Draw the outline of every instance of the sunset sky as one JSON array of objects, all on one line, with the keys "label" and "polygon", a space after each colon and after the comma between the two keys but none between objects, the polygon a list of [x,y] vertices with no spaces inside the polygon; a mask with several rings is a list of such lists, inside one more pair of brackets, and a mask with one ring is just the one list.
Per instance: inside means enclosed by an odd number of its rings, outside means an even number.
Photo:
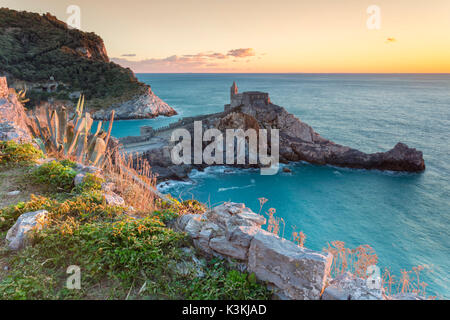
[{"label": "sunset sky", "polygon": [[[0,0],[0,7],[44,13],[49,12],[66,22],[70,14],[66,13],[68,5],[78,5],[81,10],[81,30],[95,32],[103,38],[109,55],[115,62],[130,67],[136,72],[247,72],[356,73],[360,72],[413,73],[450,73],[450,0],[294,0],[131,0],[125,1],[93,0]],[[377,5],[381,10],[381,29],[371,30],[365,25],[368,18],[367,7]]]}]

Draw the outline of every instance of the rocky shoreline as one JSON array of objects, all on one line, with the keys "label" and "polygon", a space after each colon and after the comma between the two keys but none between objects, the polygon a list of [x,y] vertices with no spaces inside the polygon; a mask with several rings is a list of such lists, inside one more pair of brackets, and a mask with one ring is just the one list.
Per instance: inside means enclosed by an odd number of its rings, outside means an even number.
[{"label": "rocky shoreline", "polygon": [[[126,137],[119,139],[123,146],[123,151],[142,155],[151,163],[153,170],[158,176],[158,181],[171,180],[185,180],[192,169],[202,170],[206,165],[192,165],[188,164],[174,165],[171,158],[171,149],[174,145],[170,140],[172,131],[181,128],[188,130],[194,137],[194,122],[202,121],[203,130],[212,129],[217,129],[224,133],[226,129],[256,129],[279,129],[279,163],[299,162],[304,161],[312,164],[323,165],[329,165],[347,168],[418,173],[425,170],[425,163],[423,157],[423,153],[400,142],[392,149],[386,152],[368,154],[355,149],[337,144],[321,136],[311,127],[288,112],[282,107],[272,103],[267,93],[253,92],[239,94],[234,86],[235,91],[231,93],[231,104],[225,105],[224,112],[182,119],[168,127],[156,130],[149,128],[143,129],[140,137]],[[261,167],[260,165],[233,165],[240,168]],[[248,142],[245,149],[248,155]],[[207,147],[204,142],[203,148]]]},{"label": "rocky shoreline", "polygon": [[153,118],[160,115],[167,116],[175,115],[176,111],[158,97],[152,90],[150,86],[139,81],[131,69],[123,67],[111,61],[108,55],[103,39],[94,33],[89,33],[68,27],[65,22],[48,13],[43,15],[23,11],[21,12],[0,7],[0,46],[8,49],[1,52],[0,59],[0,77],[7,77],[10,88],[18,90],[26,90],[30,105],[35,106],[48,102],[54,104],[61,104],[71,108],[82,93],[86,100],[86,107],[92,112],[96,111],[94,118],[98,120],[108,120],[112,108],[116,111],[115,119],[134,119]]},{"label": "rocky shoreline", "polygon": [[109,120],[112,110],[115,110],[115,120],[142,119],[154,118],[160,116],[165,116],[169,117],[177,114],[177,112],[151,91],[150,86],[147,86],[143,94],[139,95],[132,99],[122,103],[112,105],[111,107],[97,111],[93,115],[94,120]]}]

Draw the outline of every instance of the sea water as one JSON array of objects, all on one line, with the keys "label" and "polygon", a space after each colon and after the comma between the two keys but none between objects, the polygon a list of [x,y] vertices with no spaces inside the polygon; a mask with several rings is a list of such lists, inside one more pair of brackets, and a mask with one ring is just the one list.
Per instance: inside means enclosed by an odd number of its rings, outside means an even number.
[{"label": "sea water", "polygon": [[115,121],[113,132],[114,136],[138,135],[140,125],[163,126],[182,117],[222,111],[229,98],[230,86],[235,80],[240,91],[269,91],[272,102],[284,107],[327,139],[370,153],[386,151],[400,141],[423,151],[427,170],[420,174],[412,174],[346,169],[300,163],[289,165],[293,173],[280,173],[275,176],[261,176],[258,170],[229,170],[222,167],[210,168],[203,172],[192,172],[190,183],[173,183],[163,188],[181,199],[195,198],[212,205],[225,201],[243,202],[257,212],[260,208],[258,198],[263,197],[269,199],[262,211],[274,207],[277,215],[285,221],[284,237],[289,238],[293,231],[303,231],[307,236],[305,245],[310,249],[321,250],[334,240],[344,241],[347,247],[354,248],[365,243],[373,247],[379,258],[379,265],[390,269],[398,277],[402,269],[409,270],[414,266],[425,265],[428,269],[421,280],[429,284],[427,293],[450,299],[450,143],[450,75],[294,74],[138,74],[138,79],[151,85],[155,93],[176,110],[180,115],[169,118],[162,117],[148,120]]}]

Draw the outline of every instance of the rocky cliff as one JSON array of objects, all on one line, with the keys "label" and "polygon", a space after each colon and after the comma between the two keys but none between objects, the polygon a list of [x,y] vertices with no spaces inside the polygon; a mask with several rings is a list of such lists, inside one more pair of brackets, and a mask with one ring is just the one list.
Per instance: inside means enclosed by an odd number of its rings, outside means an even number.
[{"label": "rocky cliff", "polygon": [[139,82],[131,70],[110,62],[103,41],[98,35],[69,28],[66,24],[50,14],[41,15],[27,12],[21,12],[0,8],[0,75],[7,76],[10,86],[17,88],[28,88],[29,106],[33,106],[41,102],[51,100],[59,100],[64,102],[75,101],[82,92],[87,98],[86,106],[90,109],[97,110],[104,110],[113,106],[124,111],[118,113],[121,119],[138,118],[151,118],[160,115],[170,116],[177,113],[155,95],[148,85]]},{"label": "rocky cliff", "polygon": [[7,83],[6,78],[0,76],[0,140],[7,141],[12,140],[21,143],[32,141],[32,135],[28,127],[30,123],[23,106],[18,100],[17,95],[9,90]]},{"label": "rocky cliff", "polygon": [[97,120],[108,120],[113,108],[115,111],[115,119],[134,119],[153,118],[160,115],[167,116],[171,116],[177,114],[176,111],[152,92],[150,87],[148,87],[146,93],[145,91],[140,95],[139,95],[134,98],[123,103],[118,103],[113,105],[109,108],[97,111],[93,114],[93,118]]},{"label": "rocky cliff", "polygon": [[229,122],[229,128],[240,128],[239,124],[243,114],[253,117],[256,122],[263,128],[276,128],[280,130],[280,161],[284,162],[291,161],[305,161],[316,164],[328,164],[343,167],[365,169],[372,169],[396,171],[417,172],[425,171],[425,165],[422,152],[413,148],[409,148],[406,144],[400,142],[392,149],[386,152],[368,154],[349,147],[340,145],[322,137],[317,133],[307,124],[301,121],[293,115],[289,113],[282,107],[269,103],[268,105],[261,103],[253,103],[240,106],[233,109],[232,118]]}]

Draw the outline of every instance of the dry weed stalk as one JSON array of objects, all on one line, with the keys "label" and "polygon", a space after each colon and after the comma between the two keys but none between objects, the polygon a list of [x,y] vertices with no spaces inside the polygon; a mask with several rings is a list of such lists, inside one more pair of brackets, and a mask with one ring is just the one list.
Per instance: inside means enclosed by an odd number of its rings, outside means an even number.
[{"label": "dry weed stalk", "polygon": [[[333,277],[349,272],[360,278],[366,279],[368,277],[367,272],[368,267],[377,264],[378,258],[373,248],[368,245],[362,245],[355,249],[351,249],[345,248],[345,243],[341,241],[333,241],[325,250],[333,255],[333,261],[330,275]],[[398,281],[395,280],[395,277],[387,267],[385,269],[381,278],[382,287],[386,296],[391,296],[394,294],[406,294],[410,293],[422,297],[426,297],[426,291],[427,283],[421,281],[420,274],[426,267],[420,266],[413,267],[411,271],[401,270],[401,275]],[[428,297],[428,299],[435,299],[435,297]]]},{"label": "dry weed stalk", "polygon": [[269,200],[263,197],[259,198],[258,198],[260,206],[260,208],[258,214],[261,214],[262,209],[264,205],[264,204]]},{"label": "dry weed stalk", "polygon": [[127,204],[132,206],[138,213],[143,214],[152,213],[155,209],[155,199],[159,194],[156,189],[156,177],[152,174],[151,167],[146,159],[139,157],[118,152],[108,152],[103,168],[106,179],[114,184],[116,192],[122,196]]},{"label": "dry weed stalk", "polygon": [[274,208],[270,208],[266,214],[269,218],[268,222],[267,231],[272,233],[276,235],[280,235],[280,224],[283,223],[283,230],[281,236],[283,238],[284,238],[285,226],[285,222],[283,218],[275,217],[276,209]]},{"label": "dry weed stalk", "polygon": [[355,249],[349,249],[345,247],[345,243],[341,241],[332,241],[325,250],[333,255],[333,262],[330,274],[334,277],[341,275],[348,271],[359,277],[366,279],[367,277],[367,269],[369,266],[376,265],[378,261],[378,258],[373,249],[368,245],[364,245],[360,246]]},{"label": "dry weed stalk", "polygon": [[302,232],[304,231],[299,231],[301,232],[293,232],[292,236],[293,238],[293,240],[299,247],[304,248],[304,246],[306,239],[306,235]]}]

